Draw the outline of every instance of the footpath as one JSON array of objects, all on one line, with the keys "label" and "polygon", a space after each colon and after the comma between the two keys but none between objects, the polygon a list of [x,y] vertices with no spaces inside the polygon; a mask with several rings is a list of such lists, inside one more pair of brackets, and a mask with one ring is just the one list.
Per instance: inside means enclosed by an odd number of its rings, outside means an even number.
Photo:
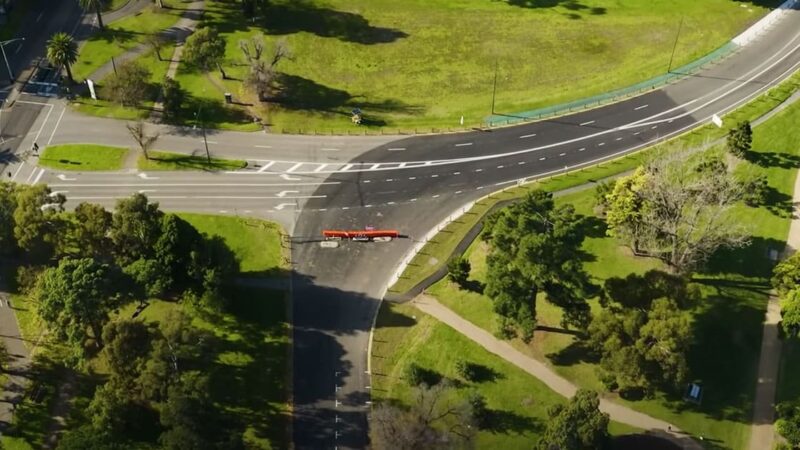
[{"label": "footpath", "polygon": [[4,433],[12,423],[13,415],[18,404],[23,400],[29,380],[27,376],[31,361],[30,351],[21,336],[10,295],[7,291],[7,281],[0,275],[0,341],[5,347],[8,357],[4,373],[7,378],[0,399],[0,434]]}]

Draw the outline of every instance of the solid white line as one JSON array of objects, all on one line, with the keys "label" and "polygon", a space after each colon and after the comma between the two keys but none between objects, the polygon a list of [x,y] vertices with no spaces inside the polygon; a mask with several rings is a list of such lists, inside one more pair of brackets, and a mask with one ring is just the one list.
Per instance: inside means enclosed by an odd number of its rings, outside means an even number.
[{"label": "solid white line", "polygon": [[45,169],[41,169],[41,171],[38,176],[37,176],[33,182],[34,185],[38,183],[40,180],[42,176],[45,172]]},{"label": "solid white line", "polygon": [[463,143],[455,144],[456,147],[469,146],[470,146],[474,144],[471,142],[467,143]]},{"label": "solid white line", "polygon": [[305,183],[144,183],[96,184],[49,184],[50,187],[272,187],[295,186],[339,185],[342,182],[331,182],[313,183],[307,182]]},{"label": "solid white line", "polygon": [[519,136],[520,139],[522,139],[536,136],[535,132],[534,134],[531,134]]},{"label": "solid white line", "polygon": [[391,151],[403,151],[407,149],[403,148],[389,148],[386,150]]},{"label": "solid white line", "polygon": [[289,168],[286,172],[289,173],[293,172],[301,166],[302,166],[303,163],[296,163],[295,165]]},{"label": "solid white line", "polygon": [[[326,195],[319,195],[315,196],[287,196],[283,197],[271,196],[151,196],[152,199],[230,199],[235,200],[258,199],[303,199],[326,198]],[[115,199],[120,197],[110,196],[71,196],[69,200],[81,200],[104,199]]]},{"label": "solid white line", "polygon": [[269,162],[258,169],[258,172],[263,172],[270,168],[271,166],[275,164],[275,161],[271,161]]},{"label": "solid white line", "polygon": [[49,146],[52,141],[55,134],[64,115],[66,107],[62,107],[62,112],[59,117],[56,124],[46,145]]},{"label": "solid white line", "polygon": [[634,110],[638,110],[637,111],[648,107],[650,105],[646,104],[635,108],[634,109]]},{"label": "solid white line", "polygon": [[18,174],[21,170],[25,163],[24,160],[18,167],[18,168],[15,172],[11,180],[12,181],[14,181],[16,178]]},{"label": "solid white line", "polygon": [[585,123],[580,123],[580,127],[581,126],[589,125],[595,123],[595,120],[590,120],[592,121],[583,122]]},{"label": "solid white line", "polygon": [[254,145],[254,147],[261,148],[271,149],[272,147],[273,146],[265,145]]},{"label": "solid white line", "polygon": [[328,164],[321,164],[316,170],[315,168],[315,172],[319,172],[323,170]]}]

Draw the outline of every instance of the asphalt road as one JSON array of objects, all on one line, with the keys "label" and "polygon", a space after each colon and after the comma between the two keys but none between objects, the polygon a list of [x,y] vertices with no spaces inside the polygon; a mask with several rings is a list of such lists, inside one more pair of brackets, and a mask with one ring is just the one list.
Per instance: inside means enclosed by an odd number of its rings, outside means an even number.
[{"label": "asphalt road", "polygon": [[[510,128],[440,136],[359,138],[331,137],[269,136],[259,133],[214,132],[207,137],[214,156],[248,159],[251,167],[234,173],[133,172],[120,174],[48,171],[35,167],[35,158],[25,163],[15,162],[8,168],[16,182],[49,183],[55,191],[64,192],[72,202],[93,201],[111,206],[116,198],[143,191],[169,209],[248,214],[280,221],[293,232],[294,405],[294,441],[297,448],[364,448],[367,444],[367,416],[371,375],[367,371],[368,333],[387,282],[412,244],[460,206],[503,186],[603,160],[629,152],[710,120],[712,114],[721,114],[749,100],[794,71],[800,64],[800,13],[796,11],[756,41],[715,66],[665,88],[623,102],[569,116]],[[32,116],[29,132],[20,134],[16,145],[25,148],[38,138],[38,143],[83,142],[132,145],[122,122],[73,115],[60,104],[28,100],[15,106],[14,115]],[[362,228],[368,225],[398,229],[409,237],[387,243],[345,243],[338,249],[320,248],[318,239],[323,228]],[[157,127],[162,134],[158,147],[190,153],[205,151],[198,129]]]}]

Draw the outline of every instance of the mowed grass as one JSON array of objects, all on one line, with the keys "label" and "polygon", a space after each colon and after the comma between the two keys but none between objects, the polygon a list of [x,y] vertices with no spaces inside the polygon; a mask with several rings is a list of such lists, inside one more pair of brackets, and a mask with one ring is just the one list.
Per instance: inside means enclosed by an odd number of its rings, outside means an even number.
[{"label": "mowed grass", "polygon": [[180,217],[188,222],[201,232],[214,236],[220,236],[239,259],[241,273],[246,276],[266,275],[271,276],[279,275],[289,267],[289,248],[283,244],[283,238],[285,234],[276,223],[256,219],[215,215],[180,213]]},{"label": "mowed grass", "polygon": [[65,144],[52,146],[45,148],[39,160],[39,165],[50,168],[66,170],[97,171],[108,171],[121,169],[123,160],[128,151],[127,148],[90,144]]},{"label": "mowed grass", "polygon": [[149,151],[150,159],[145,158],[142,153],[139,158],[137,163],[140,170],[196,170],[219,171],[225,171],[241,169],[247,165],[246,161],[212,158],[209,161],[205,155],[191,155],[176,153],[157,151]]},{"label": "mowed grass", "polygon": [[774,2],[740,3],[727,0],[646,1],[642,0],[559,2],[460,0],[407,1],[385,0],[312,0],[300,3],[289,0],[275,0],[259,21],[244,16],[236,2],[208,1],[205,22],[218,28],[227,40],[225,68],[233,78],[244,79],[247,69],[238,46],[239,40],[263,32],[270,42],[285,38],[295,57],[280,64],[280,97],[261,110],[266,120],[276,131],[308,131],[361,132],[350,122],[349,113],[356,106],[363,110],[366,127],[427,131],[458,126],[462,115],[467,126],[478,124],[490,113],[495,72],[497,66],[496,112],[509,114],[578,99],[623,87],[666,73],[677,36],[673,68],[716,50],[763,15]]},{"label": "mowed grass", "polygon": [[[691,309],[695,339],[688,357],[692,379],[703,383],[705,390],[702,405],[689,405],[674,394],[658,393],[655,398],[638,401],[617,400],[633,408],[670,422],[695,435],[701,435],[724,448],[743,449],[749,437],[752,405],[764,314],[770,288],[768,280],[772,264],[768,258],[769,250],[781,251],[788,233],[792,190],[800,159],[800,135],[785,132],[800,119],[800,104],[796,104],[755,129],[753,151],[746,161],[740,161],[736,170],[766,175],[772,191],[766,204],[756,208],[741,205],[735,209],[733,219],[749,228],[752,238],[751,244],[743,249],[721,252],[711,260],[706,270],[693,276],[693,285],[699,290],[700,299]],[[602,388],[595,369],[596,362],[580,340],[568,334],[539,330],[529,345],[515,339],[512,343],[520,350],[547,363],[558,373],[581,386],[596,389]],[[586,238],[583,248],[590,257],[584,266],[598,284],[609,277],[643,272],[660,265],[652,260],[634,257],[614,239],[600,234]],[[465,291],[443,279],[428,290],[447,306],[482,328],[497,331],[491,300],[479,293]],[[792,382],[792,371],[798,366],[796,349],[790,345],[783,361],[778,398],[791,398],[800,392]],[[485,259],[488,246],[476,240],[466,254],[473,264],[472,279],[480,283],[485,281]],[[592,215],[593,191],[585,190],[557,198],[557,202],[574,204],[578,213]],[[542,299],[537,302],[537,315],[540,325],[559,328],[561,312]],[[725,149],[718,147],[708,151],[722,153]],[[599,306],[592,300],[595,312]]]},{"label": "mowed grass", "polygon": [[[373,384],[372,389],[373,400],[377,402],[395,402],[408,406],[412,400],[413,391],[404,377],[407,367],[413,362],[440,375],[446,380],[457,380],[447,398],[453,401],[462,401],[472,392],[477,392],[484,396],[491,411],[491,427],[478,432],[475,444],[476,448],[528,449],[536,442],[546,423],[548,407],[566,402],[564,398],[551,390],[540,381],[513,365],[492,354],[454,330],[409,305],[400,305],[383,302],[376,324],[372,357]],[[457,376],[456,365],[461,359],[482,366],[488,375],[478,382],[466,382]],[[612,422],[611,431],[615,434],[627,434],[638,430]]]},{"label": "mowed grass", "polygon": [[102,66],[110,61],[112,57],[116,57],[144,42],[147,35],[154,34],[166,29],[175,24],[182,14],[183,9],[172,9],[183,4],[177,0],[164,0],[166,8],[160,9],[155,6],[150,6],[132,16],[126,17],[114,22],[107,24],[105,30],[92,36],[85,44],[80,47],[78,61],[72,66],[73,74],[77,81],[81,81],[85,79]]}]

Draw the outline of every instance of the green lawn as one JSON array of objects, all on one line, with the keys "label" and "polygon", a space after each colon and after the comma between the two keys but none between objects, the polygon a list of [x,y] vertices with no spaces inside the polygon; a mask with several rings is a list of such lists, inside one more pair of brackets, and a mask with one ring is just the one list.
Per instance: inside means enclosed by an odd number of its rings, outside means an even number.
[{"label": "green lawn", "polygon": [[[475,390],[484,396],[491,411],[493,428],[479,431],[475,448],[510,449],[530,448],[545,425],[547,407],[564,402],[564,398],[552,391],[540,381],[513,365],[490,353],[452,329],[408,305],[397,305],[383,302],[376,324],[372,356],[372,393],[374,401],[395,401],[408,406],[412,391],[404,377],[405,370],[412,361],[446,379],[460,380],[454,367],[460,359],[483,366],[486,377],[479,382],[467,382],[457,383],[451,394],[453,400],[464,398]],[[638,430],[612,422],[611,431],[615,434],[628,434]]]},{"label": "green lawn", "polygon": [[[754,131],[753,151],[746,161],[741,161],[737,169],[766,174],[772,191],[768,204],[757,208],[738,206],[733,219],[749,227],[752,237],[751,245],[741,250],[721,252],[709,264],[707,270],[694,276],[693,283],[701,292],[701,300],[692,308],[695,341],[688,357],[692,378],[703,382],[706,389],[703,402],[699,407],[688,405],[673,395],[659,393],[656,398],[633,402],[617,399],[633,408],[671,422],[685,430],[715,440],[722,448],[743,449],[749,437],[755,381],[763,318],[770,289],[768,279],[771,267],[767,254],[770,249],[782,250],[788,232],[792,190],[800,159],[800,134],[785,132],[800,120],[800,104],[795,104]],[[595,362],[576,338],[566,334],[538,331],[529,346],[516,339],[512,343],[527,354],[547,362],[555,371],[581,386],[599,389],[601,385],[594,369]],[[585,267],[598,283],[611,276],[624,276],[632,272],[640,273],[658,266],[655,261],[633,257],[613,239],[601,236],[587,238],[583,248],[591,257]],[[445,279],[427,290],[443,303],[477,325],[491,331],[496,329],[490,300],[480,294],[461,290]],[[486,246],[477,240],[466,253],[474,267],[472,279],[484,282]],[[791,345],[783,363],[784,369],[779,396],[789,397],[799,392],[790,382],[790,370],[797,367],[796,353]],[[591,215],[593,191],[588,190],[559,197],[558,203],[572,203],[580,214]],[[559,327],[560,311],[541,299],[536,306],[540,325]],[[708,151],[723,152],[718,146]]]},{"label": "green lawn", "polygon": [[122,168],[122,162],[128,150],[127,148],[88,144],[65,144],[63,145],[56,145],[45,148],[39,160],[39,165],[56,169],[90,171],[118,170]]},{"label": "green lawn", "polygon": [[[766,12],[765,2],[741,4],[727,0],[653,2],[641,0],[562,2],[459,0],[410,1],[382,0],[312,0],[300,3],[289,0],[274,0],[260,21],[243,16],[237,3],[216,0],[207,2],[206,22],[219,28],[227,39],[226,69],[233,78],[243,79],[246,72],[238,41],[261,31],[272,42],[285,37],[295,58],[281,63],[281,100],[271,103],[264,119],[279,131],[362,131],[350,124],[349,113],[353,107],[361,107],[369,128],[404,129],[458,128],[461,115],[469,127],[479,123],[490,114],[495,65],[498,69],[496,112],[512,113],[591,96],[665,74],[682,17],[684,21],[678,38],[673,67],[683,65],[720,47]],[[240,83],[226,90],[242,95]]]},{"label": "green lawn", "polygon": [[238,131],[259,131],[263,129],[261,124],[253,121],[254,113],[241,105],[224,103],[224,93],[228,92],[234,94],[234,101],[242,103],[242,99],[239,90],[240,82],[232,80],[222,81],[218,72],[214,71],[206,73],[181,63],[177,72],[175,79],[188,94],[188,98],[183,107],[180,116],[177,121],[184,124],[198,124],[198,111],[201,119],[206,126],[215,128]]},{"label": "green lawn", "polygon": [[[146,35],[157,33],[175,24],[182,14],[182,9],[165,8],[160,10],[154,6],[150,6],[133,16],[126,17],[106,25],[106,30],[92,36],[80,49],[78,60],[73,66],[73,74],[77,81],[82,81],[107,62],[144,42]],[[177,0],[164,0],[165,5],[173,7],[179,7],[183,4]],[[163,56],[170,54],[165,52]]]},{"label": "green lawn", "polygon": [[272,276],[279,275],[288,268],[289,250],[283,243],[284,233],[277,224],[256,219],[215,215],[181,213],[180,216],[200,231],[212,235],[221,236],[238,257],[242,274],[251,276],[260,275]]},{"label": "green lawn", "polygon": [[486,198],[479,201],[464,215],[444,228],[444,232],[440,233],[426,244],[406,268],[396,283],[389,288],[390,293],[404,293],[444,265],[460,241],[472,226],[478,222],[495,203],[522,197],[528,191],[539,188],[555,192],[583,185],[633,169],[642,163],[648,155],[654,152],[671,148],[693,148],[724,137],[730,128],[743,120],[753,121],[780,104],[800,88],[800,71],[778,86],[723,117],[725,124],[723,128],[719,128],[714,125],[707,125],[688,132],[666,142],[623,157],[565,174],[557,175],[526,185],[491,194]]},{"label": "green lawn", "polygon": [[140,155],[137,163],[140,170],[194,170],[227,171],[241,169],[247,165],[246,161],[240,160],[234,160],[211,158],[209,163],[205,155],[188,155],[186,154],[154,151],[149,152],[150,159],[146,159],[144,155]]}]

